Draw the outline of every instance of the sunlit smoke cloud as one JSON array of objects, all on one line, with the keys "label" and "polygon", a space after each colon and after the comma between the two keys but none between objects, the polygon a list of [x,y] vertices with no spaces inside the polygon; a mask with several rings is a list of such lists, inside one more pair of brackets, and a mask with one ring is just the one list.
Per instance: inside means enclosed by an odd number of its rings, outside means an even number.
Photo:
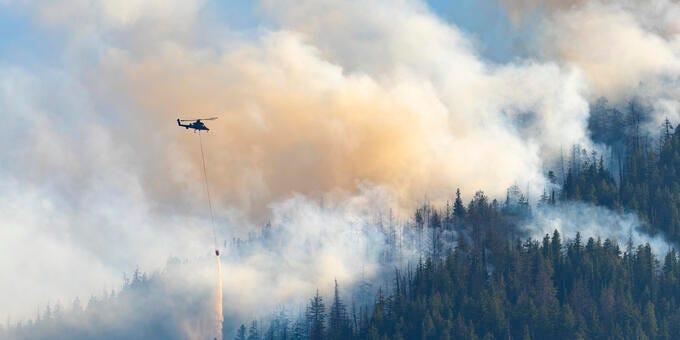
[{"label": "sunlit smoke cloud", "polygon": [[[144,190],[157,201],[176,205],[185,200],[186,187],[197,176],[197,157],[191,136],[167,124],[179,115],[218,114],[222,118],[213,125],[211,170],[223,209],[264,217],[269,203],[298,192],[317,197],[333,189],[356,191],[358,181],[368,181],[391,190],[401,207],[412,207],[425,197],[442,201],[457,187],[470,192],[482,188],[497,197],[511,184],[529,185],[537,193],[544,185],[543,168],[562,146],[574,143],[588,144],[585,127],[588,111],[585,96],[588,90],[579,70],[551,63],[521,62],[504,65],[489,64],[479,57],[464,35],[454,26],[444,23],[418,1],[366,3],[261,3],[261,8],[274,24],[246,39],[227,34],[224,40],[191,39],[206,23],[180,27],[183,33],[161,29],[180,14],[185,24],[197,22],[184,17],[198,16],[200,4],[189,5],[186,11],[155,10],[155,5],[88,6],[74,2],[61,20],[52,19],[49,7],[37,10],[39,20],[74,32],[67,56],[81,63],[92,49],[98,50],[92,67],[72,70],[76,79],[95,84],[88,92],[98,107],[112,104],[117,121],[131,125],[129,130],[113,132],[112,139],[150,143],[139,151],[158,162],[144,170]],[[83,11],[101,19],[98,25],[87,25],[91,38],[81,39],[67,13]],[[158,27],[152,39],[135,33],[152,24]],[[178,164],[178,160],[193,160],[189,165]],[[145,135],[154,130],[154,139]]]},{"label": "sunlit smoke cloud", "polygon": [[[668,89],[677,87],[680,70],[680,5],[677,1],[667,0],[633,1],[611,1],[607,0],[585,1],[564,0],[548,1],[520,0],[504,0],[500,2],[520,24],[525,18],[534,18],[538,14],[538,20],[525,23],[536,26],[538,32],[534,55],[539,58],[574,65],[583,71],[594,96],[604,96],[615,102],[627,100],[633,96],[644,96],[652,101],[665,100],[669,97]],[[673,95],[672,100],[678,102],[678,95]]]},{"label": "sunlit smoke cloud", "polygon": [[586,73],[596,95],[605,96],[613,100],[623,100],[635,94],[639,87],[662,86],[668,84],[662,80],[670,75],[677,77],[680,73],[680,60],[677,55],[678,50],[677,37],[663,35],[652,28],[645,28],[636,16],[639,12],[635,10],[631,11],[616,5],[606,5],[594,3],[564,12],[556,13],[546,25],[546,41],[543,45],[548,53],[555,52],[551,57],[575,64]]},{"label": "sunlit smoke cloud", "polygon": [[[254,40],[211,49],[191,48],[172,42],[152,55],[137,57],[114,47],[102,56],[102,74],[137,102],[150,120],[160,127],[180,113],[220,115],[207,144],[212,152],[211,165],[216,191],[224,206],[234,206],[262,217],[268,203],[284,198],[294,191],[317,197],[327,191],[339,189],[356,191],[357,181],[368,181],[391,190],[401,207],[412,207],[424,198],[443,200],[458,187],[470,192],[481,188],[498,197],[512,184],[530,185],[537,193],[544,185],[543,168],[562,146],[574,143],[588,144],[585,126],[589,108],[583,94],[588,90],[578,70],[531,62],[495,66],[480,60],[458,31],[409,1],[396,6],[375,5],[363,12],[361,6],[340,5],[332,14],[338,26],[302,27],[289,23],[288,15],[308,17],[326,16],[322,5],[292,6],[291,13],[280,10],[283,29],[263,32]],[[172,150],[196,159],[193,144],[184,131],[167,131]],[[369,40],[361,43],[362,31],[354,28],[344,31],[344,26],[370,29]],[[384,8],[395,15],[371,17],[365,14]],[[395,23],[388,18],[404,17]]]}]

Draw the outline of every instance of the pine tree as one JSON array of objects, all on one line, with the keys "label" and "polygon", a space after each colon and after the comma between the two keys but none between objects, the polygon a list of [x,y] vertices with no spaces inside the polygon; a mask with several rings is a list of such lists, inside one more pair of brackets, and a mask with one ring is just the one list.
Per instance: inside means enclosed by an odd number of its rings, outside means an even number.
[{"label": "pine tree", "polygon": [[249,328],[247,340],[260,340],[260,338],[258,326],[257,321],[252,321],[250,328]]},{"label": "pine tree", "polygon": [[311,299],[309,305],[307,309],[307,321],[309,332],[309,339],[314,340],[319,340],[324,338],[325,332],[325,325],[324,323],[326,315],[325,312],[325,308],[322,297],[319,294],[318,289],[315,296]]},{"label": "pine tree", "polygon": [[333,303],[332,303],[329,316],[328,331],[328,339],[346,339],[352,336],[349,317],[347,313],[346,308],[340,297],[337,279],[335,282]]},{"label": "pine tree", "polygon": [[460,220],[464,219],[466,214],[461,195],[459,187],[456,191],[456,197],[454,202],[453,213],[454,211],[454,216]]},{"label": "pine tree", "polygon": [[294,322],[292,329],[291,338],[293,340],[301,340],[306,339],[306,335],[305,328],[303,321],[299,319]]},{"label": "pine tree", "polygon": [[236,334],[235,340],[246,340],[246,329],[245,325],[242,324],[237,331],[237,336]]}]

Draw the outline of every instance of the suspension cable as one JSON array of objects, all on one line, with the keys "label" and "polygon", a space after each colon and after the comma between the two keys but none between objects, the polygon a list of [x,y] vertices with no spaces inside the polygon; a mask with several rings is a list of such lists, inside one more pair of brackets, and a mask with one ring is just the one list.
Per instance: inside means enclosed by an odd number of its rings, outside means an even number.
[{"label": "suspension cable", "polygon": [[202,142],[201,132],[199,130],[199,140],[201,151],[204,179],[205,187],[207,195],[209,205],[211,221],[213,238],[215,250],[216,251],[218,250],[217,245],[216,232],[216,228],[214,220],[214,216],[211,198],[209,187],[205,161],[205,157]]}]

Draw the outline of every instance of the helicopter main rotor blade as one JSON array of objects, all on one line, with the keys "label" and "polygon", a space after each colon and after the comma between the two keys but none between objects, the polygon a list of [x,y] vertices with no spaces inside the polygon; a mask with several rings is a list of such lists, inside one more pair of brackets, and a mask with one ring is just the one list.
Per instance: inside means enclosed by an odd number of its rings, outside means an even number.
[{"label": "helicopter main rotor blade", "polygon": [[201,120],[199,121],[214,120],[219,118],[217,117],[211,117],[209,118],[188,119],[181,119],[179,120],[185,122],[189,121],[193,122],[197,121]]}]

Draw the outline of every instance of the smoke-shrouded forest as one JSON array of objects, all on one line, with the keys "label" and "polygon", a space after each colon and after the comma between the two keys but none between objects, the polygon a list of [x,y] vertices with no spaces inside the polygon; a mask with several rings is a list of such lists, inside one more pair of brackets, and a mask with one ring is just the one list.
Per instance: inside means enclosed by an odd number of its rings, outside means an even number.
[{"label": "smoke-shrouded forest", "polygon": [[601,142],[608,146],[612,154],[607,156],[612,167],[605,166],[603,156],[588,155],[586,151],[575,149],[564,183],[561,195],[564,200],[579,200],[607,207],[616,210],[633,212],[643,219],[646,232],[652,233],[661,233],[674,242],[680,241],[680,221],[678,191],[680,187],[680,177],[677,172],[680,167],[680,135],[667,118],[662,125],[657,127],[659,135],[651,136],[643,132],[643,126],[649,122],[649,109],[637,100],[631,100],[623,114],[615,108],[608,107],[606,99],[600,99],[591,111],[590,126],[594,141]]},{"label": "smoke-shrouded forest", "polygon": [[[466,200],[458,189],[442,207],[426,202],[405,221],[397,222],[391,212],[385,217],[376,212],[378,222],[366,226],[380,234],[379,277],[346,284],[336,279],[333,287],[320,288],[305,302],[259,311],[257,320],[241,320],[238,315],[227,315],[222,330],[224,339],[491,339],[602,338],[671,339],[680,332],[680,255],[673,247],[680,238],[679,218],[680,164],[680,130],[667,119],[655,135],[642,129],[650,110],[633,99],[625,109],[611,108],[603,98],[593,106],[589,126],[593,139],[606,146],[598,152],[574,146],[545,175],[551,180],[541,196],[532,199],[517,186],[510,187],[504,200],[491,199],[481,190]],[[207,312],[210,292],[187,294],[195,289],[183,268],[189,264],[178,259],[170,259],[163,270],[149,275],[138,270],[125,276],[121,287],[81,302],[78,298],[69,305],[51,304],[36,312],[35,318],[2,326],[0,334],[3,338],[107,338],[179,338],[205,326],[196,315]],[[245,258],[260,245],[271,247],[283,235],[270,222],[258,233],[252,233],[245,239],[234,238],[226,245],[237,258]],[[601,228],[584,237],[577,218],[564,212],[574,205],[581,213],[591,203],[618,217],[598,222]],[[557,211],[561,218],[577,220],[574,228],[552,229],[552,220],[540,217]],[[631,216],[638,216],[631,225],[619,222]]]}]

